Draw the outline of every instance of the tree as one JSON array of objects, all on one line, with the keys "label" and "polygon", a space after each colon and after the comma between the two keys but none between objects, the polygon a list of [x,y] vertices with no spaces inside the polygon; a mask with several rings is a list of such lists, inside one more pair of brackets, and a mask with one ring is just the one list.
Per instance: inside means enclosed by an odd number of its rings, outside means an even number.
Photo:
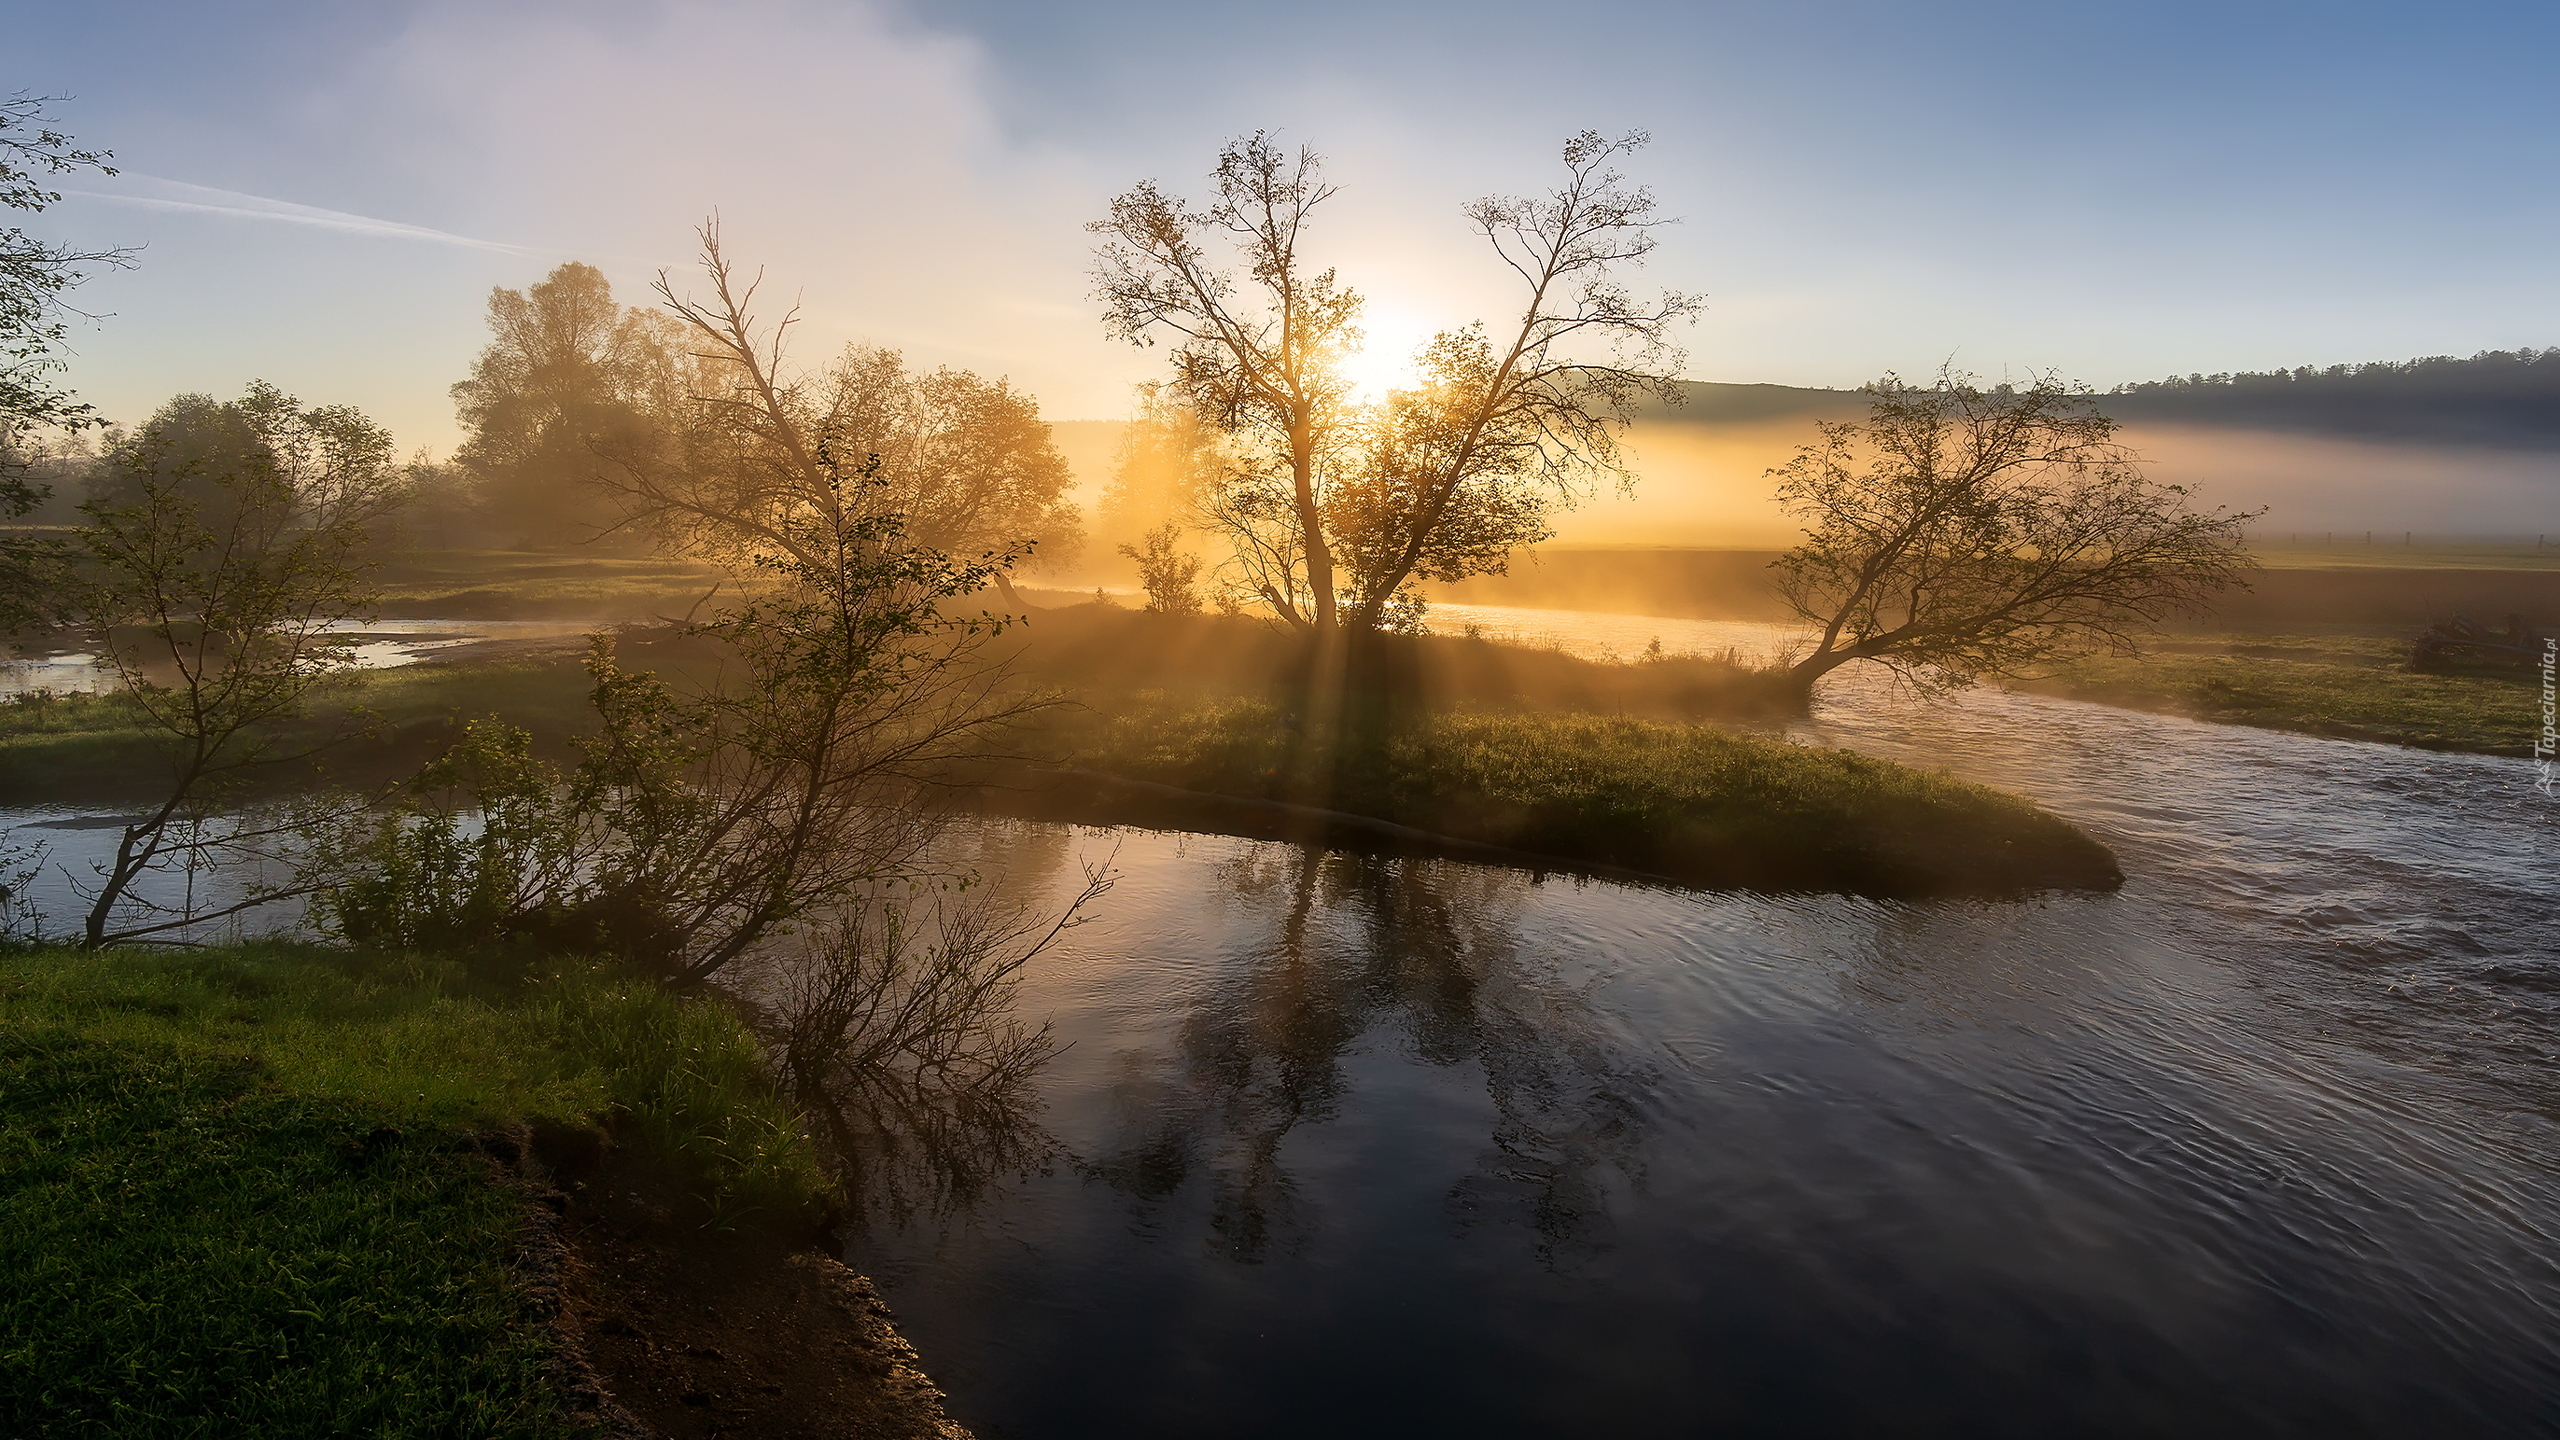
[{"label": "tree", "polygon": [[1812,647],[1786,671],[1797,704],[1805,704],[1822,676],[1854,660],[1876,660],[1923,689],[1962,687],[1983,674],[2008,675],[2087,647],[2135,653],[2138,630],[2174,614],[2195,612],[2254,567],[2241,538],[2250,514],[2192,509],[2190,488],[2146,480],[2087,389],[2044,374],[2024,386],[1978,387],[1969,376],[1946,370],[1933,384],[1915,387],[1890,376],[1864,388],[1872,407],[1864,422],[1822,422],[1821,439],[1773,474],[1784,508],[1804,521],[1808,540],[1776,561],[1782,597],[1818,632]]},{"label": "tree", "polygon": [[[1340,283],[1334,271],[1313,272],[1298,251],[1315,210],[1335,193],[1310,149],[1289,157],[1261,131],[1223,149],[1213,176],[1217,199],[1206,212],[1194,213],[1149,181],[1114,199],[1109,216],[1088,228],[1108,238],[1098,251],[1096,276],[1109,332],[1139,345],[1152,345],[1160,330],[1175,335],[1172,389],[1180,400],[1231,438],[1240,451],[1236,471],[1250,497],[1223,515],[1245,522],[1236,538],[1262,599],[1290,625],[1330,635],[1336,628],[1337,580],[1322,511],[1326,463],[1343,444],[1352,423],[1350,390],[1339,363],[1358,348],[1360,296]],[[1217,268],[1208,245],[1222,235],[1237,253],[1245,276]]]},{"label": "tree", "polygon": [[[951,370],[912,376],[896,352],[852,346],[830,368],[812,373],[790,365],[787,344],[797,311],[764,328],[751,313],[762,276],[741,276],[727,259],[715,224],[701,230],[708,299],[681,297],[664,274],[656,287],[668,314],[682,327],[684,365],[671,371],[676,384],[655,402],[654,424],[644,436],[606,449],[605,483],[619,498],[627,522],[652,529],[681,551],[727,565],[759,551],[815,560],[798,552],[800,526],[815,517],[852,525],[864,514],[897,515],[905,543],[985,562],[982,580],[1011,596],[1009,572],[1046,544],[1053,552],[1075,543],[1077,516],[1065,497],[1073,478],[1030,399],[1005,383]],[[839,485],[836,477],[860,468],[862,485]]]},{"label": "tree", "polygon": [[[1613,141],[1585,131],[1565,145],[1566,184],[1541,199],[1487,197],[1466,209],[1473,226],[1527,289],[1518,319],[1498,336],[1480,324],[1439,333],[1418,356],[1422,380],[1372,408],[1352,405],[1338,362],[1359,345],[1359,297],[1327,271],[1308,279],[1300,245],[1314,209],[1332,195],[1311,152],[1286,160],[1264,133],[1231,143],[1217,168],[1218,203],[1195,215],[1148,183],[1115,200],[1097,273],[1111,331],[1139,343],[1175,334],[1173,392],[1234,439],[1237,451],[1210,505],[1251,585],[1284,620],[1319,634],[1403,628],[1420,612],[1411,582],[1500,572],[1512,550],[1547,537],[1550,512],[1604,476],[1628,483],[1614,440],[1643,396],[1680,399],[1671,329],[1701,306],[1677,292],[1640,302],[1616,278],[1650,254],[1661,217],[1649,192],[1629,185],[1611,164],[1647,141],[1638,133]],[[1222,231],[1240,252],[1244,275],[1214,268],[1206,243]]]},{"label": "tree", "polygon": [[597,482],[599,452],[629,445],[674,385],[666,372],[680,361],[681,342],[672,321],[651,311],[618,305],[606,276],[590,265],[569,261],[526,290],[493,289],[487,306],[492,340],[473,364],[471,376],[451,389],[467,437],[455,456],[483,520],[512,545],[588,543],[613,532],[622,515],[611,494]]},{"label": "tree", "polygon": [[899,352],[854,345],[809,390],[814,425],[827,432],[841,455],[876,457],[881,500],[905,516],[906,534],[915,543],[954,554],[1014,553],[1023,567],[1068,559],[1081,540],[1081,521],[1068,497],[1074,477],[1038,414],[1037,401],[1005,382],[946,367],[926,375],[908,371]]},{"label": "tree", "polygon": [[1147,611],[1177,615],[1197,614],[1202,605],[1195,584],[1202,563],[1197,555],[1179,550],[1182,528],[1169,521],[1144,535],[1139,546],[1119,546],[1119,552],[1135,562],[1147,598]]},{"label": "tree", "polygon": [[[64,367],[58,351],[67,334],[65,293],[83,281],[88,265],[129,266],[133,252],[125,249],[86,250],[33,238],[17,226],[0,229],[0,522],[23,516],[47,499],[51,489],[35,477],[44,452],[34,437],[42,430],[78,431],[104,423],[94,409],[48,379]],[[44,108],[57,98],[19,93],[0,103],[0,208],[39,214],[62,198],[38,177],[88,169],[112,176],[111,152],[79,149],[69,136],[46,127]],[[53,587],[60,550],[40,535],[0,534],[0,632],[25,629],[50,619],[44,598]]]},{"label": "tree", "polygon": [[159,732],[168,766],[162,800],[125,827],[89,898],[82,943],[89,948],[150,937],[278,898],[278,892],[253,889],[246,900],[210,912],[167,906],[135,892],[137,882],[154,871],[255,853],[300,825],[227,819],[224,806],[257,770],[308,757],[329,740],[288,747],[275,727],[302,714],[310,695],[350,662],[340,631],[369,611],[374,599],[363,562],[370,526],[396,499],[389,434],[349,406],[306,408],[268,384],[256,381],[238,402],[179,396],[106,454],[75,538],[65,611],[148,727]]},{"label": "tree", "polygon": [[1198,524],[1224,464],[1222,437],[1157,381],[1140,385],[1137,413],[1126,425],[1115,451],[1112,473],[1106,480],[1096,508],[1096,536],[1119,550],[1169,522],[1184,529]]},{"label": "tree", "polygon": [[612,956],[681,988],[700,985],[795,922],[861,899],[865,888],[922,877],[939,827],[932,792],[1040,703],[1011,694],[1003,670],[978,654],[1003,621],[948,613],[950,601],[984,589],[1011,555],[955,556],[915,540],[876,457],[843,457],[833,408],[811,402],[847,389],[786,368],[781,326],[765,327],[706,232],[707,304],[669,299],[700,345],[692,411],[663,417],[643,447],[618,454],[614,474],[635,515],[727,572],[726,599],[659,638],[680,660],[671,677],[627,668],[611,641],[597,640],[589,665],[600,731],[571,775],[533,761],[522,733],[485,725],[411,787],[413,806],[338,849],[356,865],[331,883],[328,919],[348,936],[376,943],[468,948],[521,942]]}]

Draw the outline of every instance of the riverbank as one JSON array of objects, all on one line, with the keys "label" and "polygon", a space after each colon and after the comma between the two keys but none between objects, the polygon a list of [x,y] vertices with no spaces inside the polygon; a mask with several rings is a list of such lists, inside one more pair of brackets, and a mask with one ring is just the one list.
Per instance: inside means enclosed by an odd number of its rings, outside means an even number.
[{"label": "riverbank", "polygon": [[[1085,604],[1038,614],[1010,635],[1000,657],[1020,681],[1069,700],[1013,743],[1026,766],[968,779],[990,785],[979,803],[1054,818],[1374,844],[1360,820],[1424,833],[1441,852],[1528,866],[1634,872],[1684,885],[1894,894],[2011,893],[2051,886],[2108,887],[2121,877],[2102,846],[2035,807],[1919,769],[1700,726],[1700,718],[1772,718],[1783,709],[1765,674],[1731,658],[1668,654],[1619,663],[1467,636],[1389,637],[1348,692],[1348,703],[1397,716],[1391,742],[1336,749],[1291,708],[1305,686],[1303,646],[1277,627],[1240,617],[1169,617]],[[583,672],[568,654],[480,664],[431,663],[356,677],[283,738],[290,749],[361,709],[368,728],[324,756],[325,769],[282,767],[265,782],[279,795],[323,780],[360,787],[392,782],[433,756],[460,717],[494,715],[533,734],[544,758],[570,764],[576,739],[593,731]],[[0,789],[24,803],[100,804],[147,799],[157,754],[129,699],[70,696],[0,705]],[[1233,807],[1087,784],[1060,771],[1079,770],[1218,796],[1339,814],[1237,818]],[[637,669],[695,663],[686,642],[641,631],[625,639],[624,663]]]},{"label": "riverbank", "polygon": [[2091,656],[2014,689],[2201,720],[2435,750],[2505,756],[2527,756],[2540,721],[2540,676],[2535,670],[2477,667],[2444,674],[2415,672],[2408,667],[2409,638],[2379,634],[2227,634],[2162,638],[2139,657]]},{"label": "riverbank", "polygon": [[0,1265],[14,1280],[0,1296],[0,1429],[12,1435],[311,1434],[550,1436],[737,1430],[839,1436],[956,1435],[866,1283],[806,1248],[824,1213],[828,1179],[735,1012],[569,964],[502,985],[451,964],[295,946],[248,945],[174,953],[28,949],[0,955]]},{"label": "riverbank", "polygon": [[[2123,878],[2111,852],[2071,824],[2019,798],[1933,772],[1857,754],[1690,725],[1614,716],[1467,711],[1431,713],[1396,726],[1372,745],[1329,749],[1271,702],[1240,699],[1191,704],[1140,695],[1061,728],[1075,774],[1026,773],[1013,793],[1028,814],[1306,839],[1399,844],[1533,868],[1586,869],[1701,887],[1907,895],[2011,895],[2042,888],[2109,889]],[[1414,833],[1362,836],[1359,819]],[[1471,856],[1469,846],[1507,853]]]}]

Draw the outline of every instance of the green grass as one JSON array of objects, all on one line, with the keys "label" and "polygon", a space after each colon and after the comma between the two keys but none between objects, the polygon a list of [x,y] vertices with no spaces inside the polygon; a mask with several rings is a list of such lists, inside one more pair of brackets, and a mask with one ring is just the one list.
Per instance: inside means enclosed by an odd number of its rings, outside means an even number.
[{"label": "green grass", "polygon": [[2141,657],[2090,657],[2021,687],[2039,692],[2214,721],[2435,749],[2509,755],[2526,754],[2540,722],[2538,673],[2524,669],[2427,675],[2406,668],[2410,642],[2402,637],[2354,635],[2221,635],[2174,642]]},{"label": "green grass", "polygon": [[1468,711],[1434,713],[1391,730],[1382,744],[1345,756],[1315,755],[1273,706],[1237,699],[1205,705],[1139,704],[1092,724],[1075,741],[1071,763],[1105,773],[1227,795],[1317,804],[1452,836],[1707,883],[1903,892],[2004,891],[2039,884],[2111,884],[2118,872],[2105,847],[2024,800],[1947,776],[1845,751],[1802,746],[1708,727],[1613,717]]},{"label": "green grass", "polygon": [[612,619],[663,613],[681,614],[710,587],[715,572],[705,566],[679,560],[586,553],[455,550],[417,550],[395,556],[378,572],[386,615],[428,618],[579,618]]},{"label": "green grass", "polygon": [[179,953],[28,950],[0,956],[0,1274],[0,1432],[14,1435],[552,1435],[570,1427],[544,1371],[549,1345],[510,1266],[532,1200],[467,1139],[515,1121],[605,1126],[620,1144],[685,1177],[715,1217],[808,1208],[824,1185],[815,1161],[734,1013],[576,967],[502,992],[471,983],[459,967],[271,945]]},{"label": "green grass", "polygon": [[[263,791],[305,790],[321,777],[371,784],[413,771],[443,742],[453,716],[496,715],[543,738],[553,758],[563,757],[567,738],[593,731],[587,680],[576,655],[474,664],[426,664],[349,675],[315,695],[307,718],[276,728],[277,749],[290,752],[347,730],[351,715],[362,710],[367,731],[320,754],[318,770],[308,763],[280,767],[257,778]],[[110,803],[154,796],[153,787],[167,771],[164,734],[150,727],[130,696],[73,694],[0,699],[0,792],[16,802]]]}]

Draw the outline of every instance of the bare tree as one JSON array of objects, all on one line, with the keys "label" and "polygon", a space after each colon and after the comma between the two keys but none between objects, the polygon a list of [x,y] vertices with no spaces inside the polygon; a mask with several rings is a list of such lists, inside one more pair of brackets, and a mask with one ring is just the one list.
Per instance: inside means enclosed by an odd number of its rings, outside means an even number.
[{"label": "bare tree", "polygon": [[[1311,152],[1286,159],[1263,133],[1229,144],[1216,171],[1217,203],[1194,215],[1149,183],[1118,198],[1105,222],[1097,275],[1112,333],[1144,345],[1161,330],[1177,337],[1172,392],[1237,442],[1208,511],[1229,537],[1251,588],[1286,621],[1320,634],[1397,628],[1420,609],[1409,582],[1500,571],[1513,549],[1547,537],[1549,514],[1603,476],[1627,483],[1614,438],[1643,396],[1680,399],[1671,329],[1701,308],[1694,296],[1637,300],[1617,278],[1651,253],[1662,218],[1649,192],[1629,185],[1612,164],[1646,142],[1640,133],[1610,141],[1586,131],[1565,145],[1566,184],[1541,199],[1490,197],[1468,207],[1469,220],[1528,291],[1517,321],[1498,337],[1479,324],[1439,334],[1421,353],[1422,383],[1371,409],[1353,405],[1339,362],[1359,346],[1358,298],[1328,270],[1310,277],[1300,249],[1314,208],[1332,195]],[[1217,268],[1207,247],[1220,236],[1232,243],[1242,272]]]},{"label": "bare tree", "polygon": [[[1280,519],[1289,533],[1279,540],[1240,536],[1264,564],[1255,584],[1264,602],[1293,626],[1330,634],[1337,629],[1337,582],[1323,514],[1324,468],[1351,436],[1350,390],[1339,363],[1359,347],[1359,295],[1340,284],[1334,271],[1315,272],[1300,256],[1304,233],[1318,207],[1334,194],[1312,150],[1288,156],[1263,131],[1227,144],[1214,171],[1216,201],[1197,214],[1148,181],[1114,199],[1109,216],[1088,228],[1108,238],[1099,250],[1096,274],[1110,332],[1136,344],[1152,345],[1159,331],[1175,336],[1172,389],[1178,398],[1237,442],[1237,469],[1255,498],[1226,518],[1257,528]],[[1244,274],[1221,268],[1209,247],[1218,242],[1233,250]]]},{"label": "bare tree", "polygon": [[[661,637],[673,661],[666,674],[626,668],[613,643],[599,639],[589,661],[601,731],[570,776],[533,762],[524,736],[487,726],[415,783],[410,811],[382,818],[327,902],[327,919],[350,937],[388,944],[472,948],[521,942],[615,956],[676,986],[698,986],[790,925],[838,906],[861,887],[925,874],[941,817],[933,798],[954,767],[987,756],[1010,725],[1046,703],[1018,693],[982,646],[1005,622],[948,613],[947,602],[983,589],[1011,556],[956,557],[914,540],[875,459],[840,460],[826,417],[783,363],[782,327],[764,328],[753,313],[753,285],[737,283],[706,232],[709,303],[671,301],[705,347],[697,413],[647,451],[620,456],[620,483],[640,516],[730,571],[730,597]],[[461,811],[494,817],[467,834]]]},{"label": "bare tree", "polygon": [[[912,375],[894,351],[856,346],[820,372],[798,371],[788,361],[796,310],[767,326],[753,314],[762,275],[740,275],[724,252],[716,224],[701,230],[707,298],[683,296],[663,274],[656,290],[682,333],[661,383],[654,433],[636,442],[602,445],[604,483],[620,497],[627,518],[701,558],[732,565],[756,551],[793,553],[803,525],[822,533],[871,515],[895,513],[907,543],[988,562],[985,579],[1012,600],[1009,572],[1045,548],[1052,556],[1072,549],[1081,532],[1067,494],[1073,479],[1030,398],[1007,384],[952,369]],[[866,483],[839,486],[836,475],[858,465]]]},{"label": "bare tree", "polygon": [[2133,654],[2141,630],[2176,613],[2193,613],[2256,567],[2241,539],[2252,513],[2192,509],[2190,487],[2148,481],[2087,388],[2044,374],[2023,385],[1982,386],[1952,369],[1923,387],[1890,376],[1867,387],[1872,409],[1864,422],[1822,422],[1820,442],[1777,471],[1779,500],[1805,524],[1808,541],[1777,560],[1780,594],[1817,632],[1812,648],[1786,672],[1799,705],[1827,673],[1854,660],[1876,660],[1923,689],[1964,686],[1981,674],[2009,675],[2075,651],[2101,647]]},{"label": "bare tree", "polygon": [[225,811],[240,783],[260,770],[309,757],[341,735],[290,745],[278,738],[277,725],[303,715],[310,695],[349,663],[342,629],[369,614],[374,598],[363,556],[371,525],[397,498],[389,434],[349,406],[305,408],[260,381],[240,401],[218,404],[203,396],[178,397],[106,455],[77,534],[64,608],[145,722],[163,738],[168,767],[163,800],[126,825],[90,896],[82,943],[90,948],[154,936],[280,897],[254,887],[243,901],[211,912],[165,905],[135,892],[136,883],[155,870],[253,854],[301,824],[245,821]]},{"label": "bare tree", "polygon": [[874,895],[813,928],[803,943],[776,958],[774,982],[757,997],[794,1093],[825,1131],[850,1193],[892,1215],[956,1204],[1003,1175],[1043,1160],[1055,1144],[1031,1121],[1038,1105],[1031,1080],[1058,1047],[1048,1024],[1027,1024],[1015,1014],[1022,970],[1091,917],[1091,907],[1113,884],[1107,865],[1086,868],[1083,887],[1063,908],[1046,914],[944,891],[930,899]]},{"label": "bare tree", "polygon": [[1611,165],[1648,142],[1640,132],[1611,141],[1586,130],[1564,146],[1565,184],[1541,198],[1488,197],[1468,206],[1467,217],[1528,292],[1518,319],[1502,337],[1480,325],[1440,333],[1420,354],[1421,384],[1391,398],[1372,419],[1365,459],[1329,509],[1353,578],[1351,627],[1382,629],[1414,578],[1448,581],[1503,571],[1512,550],[1549,538],[1551,512],[1605,478],[1630,486],[1615,438],[1647,396],[1678,404],[1684,353],[1671,342],[1671,330],[1703,308],[1701,299],[1675,292],[1639,300],[1618,278],[1651,254],[1662,217],[1648,189],[1630,186]]}]

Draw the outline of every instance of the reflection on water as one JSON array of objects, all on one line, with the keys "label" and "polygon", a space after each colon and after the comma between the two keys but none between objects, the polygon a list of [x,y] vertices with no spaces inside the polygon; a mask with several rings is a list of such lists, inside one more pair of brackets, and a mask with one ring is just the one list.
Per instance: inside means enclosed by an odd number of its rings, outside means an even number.
[{"label": "reflection on water", "polygon": [[[1043,965],[1025,999],[1071,1043],[1045,1074],[1043,1118],[1066,1160],[922,1224],[877,1227],[850,1254],[883,1280],[962,1418],[988,1436],[1372,1434],[2534,1434],[2560,1429],[2560,1177],[2554,1170],[2553,812],[2521,763],[2313,740],[1991,692],[1932,708],[1853,681],[1794,736],[1934,764],[2036,796],[2116,845],[2131,877],[2122,891],[2009,904],[1690,894],[1205,837],[1120,836],[1121,886],[1074,956]],[[1645,620],[1672,650],[1742,643]]]},{"label": "reflection on water", "polygon": [[[1123,878],[1098,921],[1028,975],[1023,1005],[1064,1039],[1031,1105],[1001,1117],[874,1116],[864,1191],[879,1208],[848,1257],[881,1278],[960,1417],[984,1436],[1751,1434],[2516,1435],[2560,1433],[2560,918],[2552,859],[2560,818],[2524,762],[2333,742],[1987,691],[1929,707],[1848,676],[1790,736],[1936,766],[2036,797],[2115,846],[2129,876],[2121,891],[2006,903],[1689,893],[1243,841],[991,822],[963,828],[953,857],[1028,903],[1058,904],[1113,847]],[[1766,627],[1484,610],[1477,623],[1627,653],[1774,644]]]},{"label": "reflection on water", "polygon": [[1475,1074],[1494,1115],[1489,1147],[1448,1196],[1454,1213],[1516,1215],[1537,1230],[1542,1250],[1574,1250],[1605,1222],[1605,1176],[1631,1160],[1637,1120],[1626,1087],[1576,1011],[1571,993],[1523,964],[1508,923],[1531,882],[1513,871],[1439,869],[1407,861],[1266,847],[1234,852],[1211,866],[1208,880],[1232,904],[1234,933],[1263,941],[1216,974],[1189,1008],[1168,1052],[1125,1050],[1117,1057],[1106,1102],[1119,1121],[1083,1174],[1126,1195],[1140,1224],[1196,1184],[1212,1253],[1245,1264],[1300,1251],[1316,1224],[1283,1157],[1301,1128],[1335,1123],[1355,1090],[1360,1058],[1382,1043],[1430,1069]]}]

